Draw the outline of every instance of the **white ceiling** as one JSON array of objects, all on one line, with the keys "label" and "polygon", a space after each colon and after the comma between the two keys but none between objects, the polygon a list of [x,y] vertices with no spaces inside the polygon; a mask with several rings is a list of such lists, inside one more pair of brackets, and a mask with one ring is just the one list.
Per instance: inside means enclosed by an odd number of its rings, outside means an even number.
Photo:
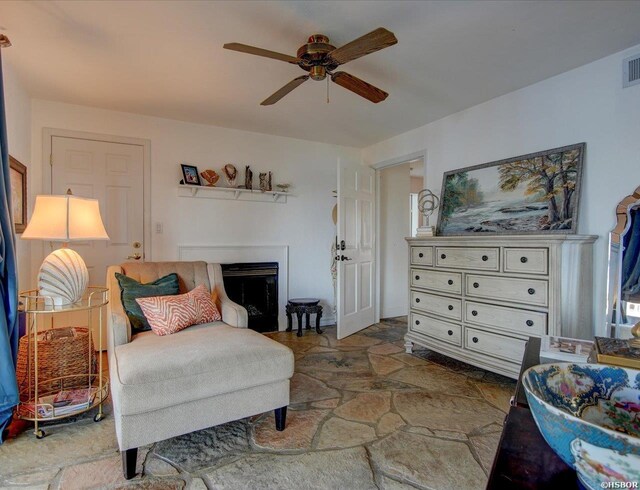
[{"label": "white ceiling", "polygon": [[[366,146],[640,43],[640,1],[340,1],[200,2],[181,1],[5,1],[0,3],[0,27],[14,45],[2,55],[15,69],[33,97],[357,147]],[[331,104],[326,104],[326,82],[306,82],[274,106],[263,107],[258,104],[277,89],[304,72],[295,65],[221,49],[225,42],[240,42],[293,55],[311,33],[324,33],[337,47],[382,25],[396,34],[399,44],[344,65],[344,70],[391,93],[386,101],[375,105],[332,83],[330,90]]]}]

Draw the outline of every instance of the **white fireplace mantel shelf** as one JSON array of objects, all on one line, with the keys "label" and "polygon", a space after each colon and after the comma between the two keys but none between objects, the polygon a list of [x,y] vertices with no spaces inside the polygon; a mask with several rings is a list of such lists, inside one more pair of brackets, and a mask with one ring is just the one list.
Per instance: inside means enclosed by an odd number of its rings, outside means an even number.
[{"label": "white fireplace mantel shelf", "polygon": [[186,184],[180,184],[178,187],[178,195],[181,197],[192,197],[214,199],[239,200],[269,202],[286,203],[288,197],[293,195],[287,192],[275,191],[267,191],[263,192],[258,189],[249,189],[202,186]]}]

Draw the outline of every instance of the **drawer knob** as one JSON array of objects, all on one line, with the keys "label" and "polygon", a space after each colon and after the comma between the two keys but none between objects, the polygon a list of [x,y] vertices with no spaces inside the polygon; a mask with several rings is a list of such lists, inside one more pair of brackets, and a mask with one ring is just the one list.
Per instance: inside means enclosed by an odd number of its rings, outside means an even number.
[{"label": "drawer knob", "polygon": [[423,258],[424,256],[425,255],[421,252],[418,254],[419,258]]},{"label": "drawer knob", "polygon": [[533,295],[535,294],[535,289],[531,288],[528,289],[528,294]]},{"label": "drawer knob", "polygon": [[417,274],[415,277],[415,280],[419,280],[420,278],[419,274],[418,276]]},{"label": "drawer knob", "polygon": [[527,320],[526,323],[526,325],[530,327],[534,325],[534,322],[531,320]]},{"label": "drawer knob", "polygon": [[475,288],[479,288],[479,283],[475,282],[473,284],[474,289]]},{"label": "drawer knob", "polygon": [[447,332],[449,336],[452,336],[453,335],[453,331],[452,330],[448,330],[448,332]]},{"label": "drawer knob", "polygon": [[447,281],[448,285],[453,285],[453,280],[450,279]]},{"label": "drawer knob", "polygon": [[488,261],[488,257],[487,255],[483,255],[482,257],[482,261],[486,261],[484,262]]},{"label": "drawer knob", "polygon": [[479,339],[477,337],[473,337],[472,340],[473,343],[478,343]]},{"label": "drawer knob", "polygon": [[415,301],[417,303],[421,302],[420,301],[420,298],[416,298]]},{"label": "drawer knob", "polygon": [[472,310],[472,316],[476,316],[478,315],[478,311],[476,310]]},{"label": "drawer knob", "polygon": [[441,259],[444,259],[442,260],[446,259],[446,254],[441,254]]},{"label": "drawer knob", "polygon": [[526,256],[522,256],[520,259],[520,262],[524,264],[525,263],[527,263],[528,259]]},{"label": "drawer knob", "polygon": [[419,320],[415,320],[415,324],[418,325],[420,325],[420,321]]},{"label": "drawer knob", "polygon": [[450,311],[454,309],[453,305],[448,305],[448,310]]}]

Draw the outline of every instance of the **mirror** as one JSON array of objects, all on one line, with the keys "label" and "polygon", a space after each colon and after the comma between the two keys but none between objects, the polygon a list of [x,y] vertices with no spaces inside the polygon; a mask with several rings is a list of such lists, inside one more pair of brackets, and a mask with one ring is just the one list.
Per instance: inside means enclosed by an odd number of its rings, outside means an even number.
[{"label": "mirror", "polygon": [[631,328],[640,321],[640,185],[633,193],[622,200],[616,208],[616,214],[617,222],[609,237],[609,249],[607,283],[607,333],[609,337],[624,338],[631,338]]}]

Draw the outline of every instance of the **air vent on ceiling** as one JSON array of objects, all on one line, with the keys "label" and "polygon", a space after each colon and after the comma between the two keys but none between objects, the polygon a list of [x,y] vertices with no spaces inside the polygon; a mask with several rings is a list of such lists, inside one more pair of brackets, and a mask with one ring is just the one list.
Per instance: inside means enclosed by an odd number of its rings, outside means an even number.
[{"label": "air vent on ceiling", "polygon": [[640,53],[633,56],[623,59],[623,88],[631,86],[640,83]]}]

